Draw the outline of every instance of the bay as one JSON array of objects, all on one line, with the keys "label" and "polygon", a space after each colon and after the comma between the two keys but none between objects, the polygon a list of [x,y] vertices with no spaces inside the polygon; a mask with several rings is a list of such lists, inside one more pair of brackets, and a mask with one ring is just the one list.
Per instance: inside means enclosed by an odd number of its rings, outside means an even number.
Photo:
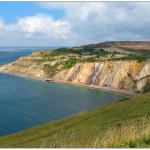
[{"label": "bay", "polygon": [[[80,112],[98,107],[120,100],[125,98],[125,96],[120,95],[108,92],[98,90],[94,89],[90,89],[76,86],[67,85],[55,83],[50,83],[42,81],[38,81],[25,78],[8,75],[0,73],[0,136],[6,135],[20,131],[51,121],[62,119],[65,117],[73,115]],[[21,51],[14,53],[7,51],[8,52],[0,52],[0,55],[3,61],[0,61],[2,65],[3,64],[13,61],[22,56],[31,54],[31,51]]]}]

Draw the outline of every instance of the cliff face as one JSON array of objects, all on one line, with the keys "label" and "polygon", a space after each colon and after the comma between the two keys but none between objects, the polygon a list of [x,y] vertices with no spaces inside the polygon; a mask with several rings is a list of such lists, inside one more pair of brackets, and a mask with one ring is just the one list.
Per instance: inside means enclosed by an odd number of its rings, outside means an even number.
[{"label": "cliff face", "polygon": [[114,61],[110,62],[106,62],[86,63],[81,63],[77,64],[72,68],[70,70],[66,70],[59,72],[55,77],[54,75],[54,80],[59,80],[66,81],[78,84],[95,85],[102,87],[109,87],[117,89],[123,89],[128,90],[141,91],[149,89],[150,79],[150,62],[146,62],[140,63],[136,61]]},{"label": "cliff face", "polygon": [[42,69],[42,63],[38,63],[34,62],[32,57],[30,56],[26,56],[28,57],[23,57],[14,62],[10,63],[11,64],[4,65],[0,67],[0,72],[13,74],[15,75],[27,77],[39,79],[42,78],[46,78],[46,74],[45,73]]},{"label": "cliff face", "polygon": [[[6,65],[0,67],[0,72],[2,72],[28,77],[39,79],[50,79],[60,81],[71,82],[69,83],[88,85],[94,85],[98,87],[108,87],[114,89],[120,90],[121,89],[129,91],[138,91],[142,92],[146,91],[150,91],[150,62],[148,61],[143,62],[133,61],[112,61],[83,63],[78,63],[73,67],[71,69],[59,70],[53,77],[49,78],[49,77],[43,69],[43,64],[44,66],[45,62],[34,61],[33,56],[29,56],[20,59],[10,64]],[[50,61],[52,62],[46,62],[47,64],[54,65],[54,61]]]}]

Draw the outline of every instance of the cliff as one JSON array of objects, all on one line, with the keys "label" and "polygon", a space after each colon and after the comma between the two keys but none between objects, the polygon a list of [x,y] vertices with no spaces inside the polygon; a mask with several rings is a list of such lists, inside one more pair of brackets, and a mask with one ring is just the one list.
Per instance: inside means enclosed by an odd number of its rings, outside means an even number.
[{"label": "cliff", "polygon": [[92,85],[96,85],[102,87],[109,87],[117,89],[123,89],[127,90],[140,91],[144,92],[149,90],[150,80],[150,62],[142,62],[142,63],[135,61],[113,61],[109,62],[105,62],[87,63],[81,63],[77,64],[72,68],[68,70],[65,70],[60,72],[54,76],[54,80],[62,80],[78,84]]},{"label": "cliff", "polygon": [[[101,88],[109,88],[119,90],[123,90],[135,92],[145,92],[150,90],[150,63],[149,61],[145,61],[141,62],[134,60],[130,60],[110,61],[87,62],[83,62],[77,63],[72,67],[67,69],[68,68],[63,68],[62,58],[61,60],[57,55],[58,59],[56,60],[48,60],[46,61],[40,58],[38,54],[33,54],[33,55],[21,58],[14,62],[0,67],[0,72],[12,74],[27,77],[38,79],[47,80],[52,80],[62,82],[66,82],[75,84],[86,85],[86,86],[90,85],[95,86]],[[49,66],[49,70],[45,70],[45,69],[44,65]]]}]

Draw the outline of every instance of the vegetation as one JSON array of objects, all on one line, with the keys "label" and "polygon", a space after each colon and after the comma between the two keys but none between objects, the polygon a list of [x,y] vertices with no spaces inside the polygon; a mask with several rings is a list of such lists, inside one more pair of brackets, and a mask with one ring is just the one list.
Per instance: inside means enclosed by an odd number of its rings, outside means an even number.
[{"label": "vegetation", "polygon": [[85,58],[80,61],[82,62],[96,62],[97,60],[97,59],[93,57],[88,57],[90,58]]},{"label": "vegetation", "polygon": [[66,61],[65,61],[63,65],[64,65],[64,69],[68,69],[72,67],[77,63],[77,59],[73,57],[70,58]]},{"label": "vegetation", "polygon": [[[122,60],[132,60],[143,61],[148,60],[150,59],[150,55],[148,54],[138,54],[136,53],[126,54],[119,52],[116,51],[110,52],[100,48],[101,49],[89,47],[84,47],[80,48],[81,47],[77,48],[60,48],[50,52],[49,51],[37,53],[35,58],[38,56],[41,58],[35,59],[33,59],[33,61],[40,62],[54,61],[60,59],[62,59],[66,57],[69,59],[63,63],[64,67],[65,68],[69,68],[76,64],[78,62],[91,62],[100,61],[115,60],[113,61]],[[70,55],[74,55],[75,56],[70,56]],[[78,60],[77,58],[78,56]]]},{"label": "vegetation", "polygon": [[96,55],[94,54],[104,55],[111,54],[111,53],[102,49],[91,48],[87,47],[82,47],[84,48],[57,48],[59,49],[55,50],[55,52],[57,55],[68,54],[76,54],[80,55],[78,54],[83,55],[88,55],[86,54],[91,55]]},{"label": "vegetation", "polygon": [[55,52],[57,55],[68,54],[70,53],[75,54],[81,54],[81,49],[67,48],[57,48],[59,49],[55,50]]},{"label": "vegetation", "polygon": [[142,54],[138,55],[140,54],[128,54],[128,55],[123,57],[117,58],[112,58],[108,60],[132,60],[145,61],[149,59],[150,59],[150,55],[148,55],[144,54],[146,55]]},{"label": "vegetation", "polygon": [[58,68],[59,64],[57,63],[53,65],[49,64],[45,64],[43,67],[43,71],[44,70],[48,77],[52,77],[53,76],[58,72]]},{"label": "vegetation", "polygon": [[118,52],[129,53],[136,52],[134,53],[145,54],[150,54],[150,42],[146,41],[109,41],[107,42],[102,42],[95,44],[91,44],[82,46],[84,49],[84,47],[89,48],[101,48],[112,50],[116,49]]},{"label": "vegetation", "polygon": [[149,96],[150,98],[150,93],[146,93],[148,94],[140,95],[136,96],[130,99],[124,100],[98,108],[93,110],[80,113],[75,116],[69,117],[63,120],[57,121],[50,123],[18,133],[13,135],[1,137],[0,140],[0,147],[42,147],[40,148],[49,147],[109,147],[139,147],[137,148],[144,147],[150,147],[150,101]]},{"label": "vegetation", "polygon": [[106,55],[111,54],[111,52],[106,51],[102,49],[91,48],[87,47],[83,47],[83,49],[80,49],[81,53],[84,54],[94,55],[98,54],[103,56]]},{"label": "vegetation", "polygon": [[[116,51],[110,52],[100,48],[86,47],[77,47],[75,48],[60,48],[53,51],[48,51],[36,52],[31,55],[32,56],[28,58],[25,64],[21,63],[20,65],[17,61],[17,65],[21,67],[31,66],[29,65],[34,64],[37,66],[41,67],[43,70],[47,75],[47,77],[51,77],[50,78],[57,74],[58,72],[63,70],[72,68],[75,64],[85,62],[90,62],[109,61],[128,60],[134,60],[141,61],[145,61],[150,59],[150,55],[146,54],[135,54],[137,53],[127,54],[121,53]],[[22,58],[25,59],[27,58]]]},{"label": "vegetation", "polygon": [[[98,59],[94,59],[96,58],[100,58],[105,57],[104,61],[105,60],[133,60],[144,61],[150,59],[150,55],[148,54],[138,54],[134,53],[128,54],[121,53],[116,51],[110,52],[100,48],[101,49],[95,48],[87,47],[84,47],[80,48],[60,48],[54,51],[52,52],[54,53],[50,53],[50,56],[66,55],[68,56],[70,54],[74,54],[78,56],[81,60],[81,62],[85,62],[87,60],[87,62],[90,62],[91,59],[91,62],[98,61],[100,60]],[[87,55],[89,55],[92,57],[88,59],[85,58],[83,57]],[[115,57],[120,54],[124,55],[123,56]],[[51,60],[52,60],[52,58],[48,58]],[[46,56],[48,57],[47,54]],[[99,59],[102,60],[104,59]],[[68,63],[70,63],[69,61]]]}]

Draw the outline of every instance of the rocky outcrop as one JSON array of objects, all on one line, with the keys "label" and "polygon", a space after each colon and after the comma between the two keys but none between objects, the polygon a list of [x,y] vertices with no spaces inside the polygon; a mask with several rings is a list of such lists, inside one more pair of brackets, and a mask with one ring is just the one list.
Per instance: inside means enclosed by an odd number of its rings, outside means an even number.
[{"label": "rocky outcrop", "polygon": [[[67,82],[75,84],[86,85],[92,85],[97,87],[101,87],[110,88],[118,90],[123,90],[137,92],[137,91],[141,92],[150,91],[150,63],[149,61],[141,62],[130,60],[132,61],[113,61],[97,62],[93,62],[77,63],[73,68],[60,71],[59,71],[51,78],[49,78],[42,68],[45,63],[46,62],[40,63],[42,62],[35,61],[33,60],[33,56],[31,57],[27,56],[29,57],[25,57],[18,60],[13,63],[0,67],[0,72],[8,73],[26,77],[48,80],[53,80],[63,82]],[[47,62],[47,63],[51,63],[52,66],[53,62],[52,60],[51,62]]]},{"label": "rocky outcrop", "polygon": [[38,63],[36,63],[31,59],[33,58],[29,56],[27,57],[23,57],[12,63],[5,65],[1,66],[0,68],[0,72],[13,74],[15,75],[27,77],[39,79],[47,77],[46,76],[45,72],[42,69],[42,64]]},{"label": "rocky outcrop", "polygon": [[53,79],[55,80],[66,81],[71,82],[77,84],[94,85],[102,87],[109,87],[117,89],[123,89],[127,90],[140,91],[144,92],[146,90],[150,90],[149,88],[150,80],[150,62],[146,62],[128,61],[112,61],[110,62],[106,62],[86,63],[81,63],[77,64],[72,68],[70,70],[66,70],[58,73]]},{"label": "rocky outcrop", "polygon": [[137,78],[136,87],[137,85],[137,90],[142,91],[140,92],[146,91],[144,92],[150,91],[150,64],[148,63],[144,65],[140,71],[138,77]]}]

